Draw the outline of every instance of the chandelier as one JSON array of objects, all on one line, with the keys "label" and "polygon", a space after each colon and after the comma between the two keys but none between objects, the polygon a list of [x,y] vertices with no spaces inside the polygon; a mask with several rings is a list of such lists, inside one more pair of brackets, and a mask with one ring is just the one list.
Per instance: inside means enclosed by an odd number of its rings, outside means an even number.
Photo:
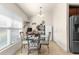
[{"label": "chandelier", "polygon": [[43,7],[40,7],[39,17],[40,16],[42,19],[44,16],[43,11]]}]

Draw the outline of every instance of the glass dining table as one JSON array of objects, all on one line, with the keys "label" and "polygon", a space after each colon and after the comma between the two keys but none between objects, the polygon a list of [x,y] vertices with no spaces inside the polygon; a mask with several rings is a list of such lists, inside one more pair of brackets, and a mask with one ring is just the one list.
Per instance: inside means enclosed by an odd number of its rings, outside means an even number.
[{"label": "glass dining table", "polygon": [[38,35],[36,34],[31,34],[27,36],[28,46],[28,54],[33,50],[37,50],[39,55],[40,49],[40,37],[38,33]]}]

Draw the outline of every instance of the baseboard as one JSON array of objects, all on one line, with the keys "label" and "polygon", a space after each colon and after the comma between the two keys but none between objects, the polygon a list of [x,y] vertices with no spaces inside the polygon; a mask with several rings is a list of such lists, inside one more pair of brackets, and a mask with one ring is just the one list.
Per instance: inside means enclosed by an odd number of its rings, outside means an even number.
[{"label": "baseboard", "polygon": [[58,46],[62,48],[63,50],[67,52],[67,50],[62,43],[56,40],[53,41],[56,42]]}]

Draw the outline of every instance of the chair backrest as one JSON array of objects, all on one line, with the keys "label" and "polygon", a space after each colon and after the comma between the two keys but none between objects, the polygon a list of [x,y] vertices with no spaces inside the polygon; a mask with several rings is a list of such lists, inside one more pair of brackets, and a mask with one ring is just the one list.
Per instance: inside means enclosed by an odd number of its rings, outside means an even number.
[{"label": "chair backrest", "polygon": [[24,39],[24,32],[20,32],[20,37],[22,42]]},{"label": "chair backrest", "polygon": [[51,32],[48,32],[48,34],[42,35],[45,37],[41,38],[43,36],[39,37],[42,39],[41,40],[49,42],[50,38]]},{"label": "chair backrest", "polygon": [[48,41],[49,43],[51,33],[50,31],[48,34]]}]

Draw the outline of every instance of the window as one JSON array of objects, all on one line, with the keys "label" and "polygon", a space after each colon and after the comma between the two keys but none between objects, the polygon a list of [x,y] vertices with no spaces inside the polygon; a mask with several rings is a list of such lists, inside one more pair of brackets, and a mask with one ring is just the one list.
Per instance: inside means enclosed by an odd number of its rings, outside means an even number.
[{"label": "window", "polygon": [[12,20],[12,23],[10,31],[11,38],[10,36],[11,40],[11,43],[15,43],[15,42],[19,41],[19,33],[21,29],[22,25],[22,23],[16,20]]},{"label": "window", "polygon": [[11,19],[10,18],[3,15],[0,15],[0,27],[6,27],[6,28],[11,26]]},{"label": "window", "polygon": [[19,30],[17,29],[11,29],[10,32],[11,30],[10,35],[11,33],[11,43],[14,43],[19,41]]},{"label": "window", "polygon": [[0,48],[2,48],[2,45],[3,47],[7,45],[7,30],[3,29],[0,29]]},{"label": "window", "polygon": [[21,21],[20,21],[13,19],[10,18],[6,16],[2,15],[0,15],[0,49],[1,49],[7,46],[7,45],[11,45],[10,44],[18,42],[20,40],[19,37],[19,31],[21,30],[22,26],[22,25]]}]

